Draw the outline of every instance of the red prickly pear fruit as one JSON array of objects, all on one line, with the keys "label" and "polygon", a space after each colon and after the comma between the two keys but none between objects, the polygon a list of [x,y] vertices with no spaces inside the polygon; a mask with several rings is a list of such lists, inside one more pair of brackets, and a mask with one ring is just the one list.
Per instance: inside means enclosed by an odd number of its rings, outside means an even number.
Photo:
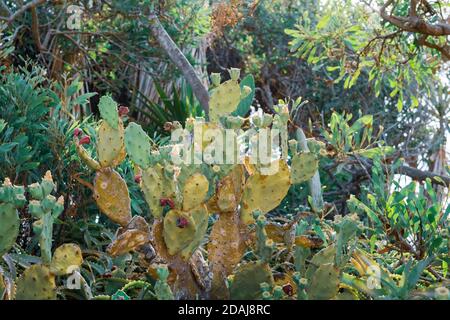
[{"label": "red prickly pear fruit", "polygon": [[119,109],[119,116],[121,117],[126,116],[129,112],[129,108],[125,106],[120,106]]},{"label": "red prickly pear fruit", "polygon": [[75,128],[73,133],[74,137],[78,137],[82,134],[82,130],[79,128]]},{"label": "red prickly pear fruit", "polygon": [[90,136],[84,136],[79,140],[79,144],[82,145],[86,144],[90,144],[91,141]]},{"label": "red prickly pear fruit", "polygon": [[160,205],[164,207],[165,206],[169,206],[172,210],[175,206],[175,204],[173,200],[169,198],[163,198],[161,199],[160,200]]},{"label": "red prickly pear fruit", "polygon": [[183,217],[179,217],[181,218],[178,218],[176,223],[177,227],[181,228],[185,228],[188,224],[188,220],[185,218]]},{"label": "red prickly pear fruit", "polygon": [[139,184],[140,183],[142,179],[142,175],[141,174],[137,174],[136,176],[135,174],[134,181]]},{"label": "red prickly pear fruit", "polygon": [[283,291],[286,295],[291,296],[294,294],[293,287],[292,285],[288,283],[289,284],[284,285],[282,288]]}]

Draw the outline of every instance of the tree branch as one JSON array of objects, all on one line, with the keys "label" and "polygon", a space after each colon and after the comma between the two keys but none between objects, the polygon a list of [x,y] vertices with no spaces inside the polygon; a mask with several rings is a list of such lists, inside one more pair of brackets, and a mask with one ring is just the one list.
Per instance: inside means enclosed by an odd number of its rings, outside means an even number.
[{"label": "tree branch", "polygon": [[47,1],[45,0],[34,0],[30,2],[23,6],[19,9],[13,14],[8,18],[7,23],[9,25],[18,17],[28,10],[34,8],[39,5]]},{"label": "tree branch", "polygon": [[207,115],[209,114],[209,93],[196,73],[193,67],[163,27],[155,13],[151,12],[149,16],[150,27],[152,32],[159,44],[165,51],[175,65],[179,68],[190,85],[201,106]]},{"label": "tree branch", "polygon": [[380,8],[380,14],[383,19],[387,21],[401,29],[405,31],[427,35],[434,36],[443,36],[450,35],[450,24],[446,23],[441,23],[431,24],[427,22],[423,19],[417,15],[417,0],[411,0],[410,6],[411,6],[407,17],[402,17],[389,14],[386,11],[387,7],[391,5],[395,0],[389,0]]}]

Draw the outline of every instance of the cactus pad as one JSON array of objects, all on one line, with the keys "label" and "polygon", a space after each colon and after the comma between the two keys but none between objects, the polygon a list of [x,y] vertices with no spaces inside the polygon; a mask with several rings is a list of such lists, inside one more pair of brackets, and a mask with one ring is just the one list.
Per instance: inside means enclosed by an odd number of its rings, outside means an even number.
[{"label": "cactus pad", "polygon": [[223,116],[235,111],[238,105],[241,100],[241,89],[239,85],[237,80],[229,80],[217,86],[212,93],[210,101],[210,122],[218,122],[221,116]]},{"label": "cactus pad", "polygon": [[124,141],[124,129],[123,124],[121,119],[118,119],[118,124],[117,129],[112,128],[107,121],[102,121],[98,130],[97,149],[98,154],[99,162],[102,167],[114,167],[118,165],[125,159],[126,155]]},{"label": "cactus pad", "polygon": [[144,231],[136,229],[130,229],[132,230],[127,230],[118,236],[111,244],[108,248],[108,253],[113,257],[117,256],[122,255],[131,251],[135,250],[148,242],[148,233]]},{"label": "cactus pad", "polygon": [[314,153],[306,152],[307,153],[302,153],[294,155],[291,166],[291,179],[294,184],[305,182],[312,178],[316,172],[318,168],[318,161]]},{"label": "cactus pad", "polygon": [[83,262],[83,259],[81,249],[77,245],[73,244],[63,244],[55,250],[50,267],[51,272],[56,275],[62,275],[71,274],[74,270],[79,268]]},{"label": "cactus pad", "polygon": [[339,269],[335,267],[333,263],[327,263],[319,266],[312,277],[308,290],[307,290],[309,298],[315,300],[327,300],[335,297],[338,292],[340,280],[339,281],[340,274]]},{"label": "cactus pad", "polygon": [[114,129],[118,129],[119,122],[119,118],[117,104],[110,96],[103,96],[100,100],[99,105],[98,105],[101,117]]},{"label": "cactus pad", "polygon": [[208,214],[205,206],[200,206],[188,212],[185,212],[177,210],[173,210],[169,211],[164,220],[164,240],[170,255],[174,255],[180,252],[183,259],[187,260],[200,244],[207,230],[208,224]]},{"label": "cactus pad", "polygon": [[55,276],[50,272],[49,268],[43,265],[33,265],[24,271],[24,272],[17,282],[16,300],[56,300],[56,293]]},{"label": "cactus pad", "polygon": [[14,244],[19,233],[20,221],[18,213],[16,209],[13,204],[9,203],[0,204],[0,257],[9,251]]},{"label": "cactus pad", "polygon": [[236,300],[252,300],[259,299],[261,294],[260,283],[266,283],[270,285],[268,286],[273,286],[274,281],[271,270],[267,264],[259,262],[250,262],[240,267],[235,274],[234,278],[230,287],[230,295],[231,299]]},{"label": "cactus pad", "polygon": [[209,187],[209,183],[207,179],[204,175],[199,173],[195,173],[195,174],[189,177],[186,181],[184,185],[183,192],[183,210],[188,211],[198,206],[204,202],[207,195]]},{"label": "cactus pad", "polygon": [[221,212],[218,221],[214,223],[210,236],[210,240],[208,244],[208,259],[210,263],[213,276],[212,283],[212,296],[216,299],[224,299],[228,298],[228,291],[226,287],[226,280],[240,261],[245,252],[246,246],[245,241],[247,237],[246,226],[240,221],[238,212]]},{"label": "cactus pad", "polygon": [[143,169],[146,169],[151,166],[150,157],[151,148],[150,139],[144,131],[141,126],[135,123],[130,123],[127,127],[125,131],[125,141],[126,151],[130,157],[132,161]]},{"label": "cactus pad", "polygon": [[103,170],[97,172],[94,184],[94,197],[100,210],[114,222],[124,226],[131,220],[131,214],[130,199],[128,189],[126,183],[116,171],[112,170]]},{"label": "cactus pad", "polygon": [[147,169],[142,172],[142,176],[141,187],[145,197],[146,201],[150,208],[152,215],[157,218],[161,217],[164,209],[161,205],[160,202],[161,199],[175,199],[175,184],[173,178],[169,177],[165,174],[164,169],[159,163],[154,166]]},{"label": "cactus pad", "polygon": [[196,229],[195,221],[188,213],[177,210],[172,210],[167,213],[164,219],[164,240],[166,244],[168,251],[169,255],[174,255],[179,252],[185,248],[194,240]]},{"label": "cactus pad", "polygon": [[249,177],[246,183],[243,195],[241,217],[244,223],[248,224],[254,221],[252,214],[254,211],[259,209],[262,213],[266,213],[275,208],[279,205],[286,195],[291,185],[289,168],[284,160],[278,160],[278,169],[276,173],[271,175],[263,175],[258,172]]}]

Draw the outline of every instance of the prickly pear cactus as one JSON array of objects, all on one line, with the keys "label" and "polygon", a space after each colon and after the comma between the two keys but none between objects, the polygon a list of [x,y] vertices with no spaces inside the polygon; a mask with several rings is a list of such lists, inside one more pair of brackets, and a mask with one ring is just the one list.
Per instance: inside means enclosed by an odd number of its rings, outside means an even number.
[{"label": "prickly pear cactus", "polygon": [[164,239],[170,255],[174,255],[180,253],[185,260],[189,258],[201,242],[206,233],[208,222],[208,214],[205,206],[200,206],[188,212],[176,210],[169,211],[164,219]]},{"label": "prickly pear cactus", "polygon": [[135,123],[130,123],[127,127],[125,131],[125,142],[126,150],[131,160],[144,170],[151,166],[150,157],[151,148],[150,139],[144,131],[141,126]]},{"label": "prickly pear cactus", "polygon": [[278,160],[275,165],[278,169],[275,174],[265,175],[257,172],[250,176],[246,183],[242,199],[242,203],[241,218],[245,224],[252,223],[254,220],[252,215],[255,210],[260,210],[264,213],[266,213],[278,206],[284,198],[289,190],[291,184],[289,168],[284,160]]},{"label": "prickly pear cactus", "polygon": [[209,187],[209,183],[207,179],[204,175],[199,173],[195,173],[194,175],[190,176],[187,180],[184,185],[183,192],[183,210],[188,211],[198,206],[206,201],[206,197],[208,193]]},{"label": "prickly pear cactus", "polygon": [[81,249],[77,245],[73,244],[63,244],[55,250],[50,266],[50,271],[54,274],[59,276],[69,274],[79,267],[83,263],[83,259]]},{"label": "prickly pear cactus", "polygon": [[316,172],[318,168],[318,160],[315,154],[311,152],[305,152],[299,153],[294,155],[292,160],[291,167],[291,179],[293,184],[296,184],[308,181],[313,177]]},{"label": "prickly pear cactus", "polygon": [[52,257],[52,248],[53,226],[55,221],[64,210],[64,199],[61,195],[58,199],[49,193],[55,190],[56,186],[53,181],[50,171],[47,171],[41,182],[42,183],[35,183],[28,186],[29,193],[33,199],[29,203],[29,210],[33,217],[39,220],[34,222],[33,227],[35,234],[38,236],[40,245],[41,257],[44,263],[49,264]]},{"label": "prickly pear cactus", "polygon": [[157,268],[157,270],[158,280],[155,285],[155,293],[158,300],[172,300],[175,298],[174,297],[169,285],[168,286],[167,280],[169,276],[169,271],[167,267],[168,266],[161,266]]},{"label": "prickly pear cactus", "polygon": [[100,125],[98,130],[97,145],[97,149],[99,161],[101,167],[116,167],[125,159],[126,155],[124,140],[124,128],[122,120],[118,117],[118,124],[116,130],[106,121],[102,121]]},{"label": "prickly pear cactus", "polygon": [[[209,114],[211,122],[217,123],[221,117],[229,114],[236,110],[241,100],[247,97],[252,91],[250,87],[244,86],[242,90],[238,82],[240,74],[240,70],[235,68],[231,68],[230,73],[231,79],[221,84],[214,88],[212,92],[209,106],[210,106]],[[217,84],[217,81],[214,82]]]},{"label": "prickly pear cactus", "polygon": [[340,278],[340,273],[339,268],[335,267],[333,263],[321,264],[314,273],[310,282],[309,290],[307,290],[309,298],[313,300],[328,300],[336,296],[338,292],[339,288]]},{"label": "prickly pear cactus", "polygon": [[118,105],[117,104],[110,96],[104,96],[100,98],[99,105],[98,105],[101,117],[104,120],[114,129],[118,129],[119,125]]},{"label": "prickly pear cactus", "polygon": [[9,251],[14,244],[19,233],[20,223],[19,215],[16,209],[22,207],[26,201],[24,194],[24,188],[22,187],[12,185],[9,179],[5,179],[4,183],[0,188],[0,257]]},{"label": "prickly pear cactus", "polygon": [[18,280],[16,284],[17,285],[16,300],[56,300],[56,290],[55,277],[50,271],[49,267],[42,265],[33,265],[24,271],[24,272]]},{"label": "prickly pear cactus", "polygon": [[167,172],[163,166],[159,164],[156,164],[152,167],[150,167],[142,171],[142,179],[140,183],[141,188],[144,194],[146,201],[150,208],[152,215],[156,218],[162,217],[164,207],[161,203],[161,199],[176,199],[176,188],[175,183],[173,177]]},{"label": "prickly pear cactus", "polygon": [[98,161],[92,158],[83,146],[84,143],[90,143],[90,136],[85,136],[80,138],[81,130],[74,137],[76,149],[81,159],[85,162],[87,166],[93,170],[99,170],[102,168],[113,168],[117,166],[125,159],[126,155],[124,141],[124,126],[122,120],[119,116],[116,102],[110,96],[104,96],[100,99],[99,108],[102,119],[98,129],[96,142],[97,142],[96,148],[98,157]]},{"label": "prickly pear cactus", "polygon": [[230,298],[236,300],[253,300],[261,298],[261,292],[260,285],[266,282],[269,286],[273,286],[274,281],[272,272],[267,264],[260,261],[247,263],[238,268],[232,280],[230,288]]},{"label": "prickly pear cactus", "polygon": [[94,197],[100,210],[114,222],[124,226],[128,224],[131,219],[131,202],[128,189],[125,180],[115,171],[111,169],[104,169],[97,172],[94,183]]}]

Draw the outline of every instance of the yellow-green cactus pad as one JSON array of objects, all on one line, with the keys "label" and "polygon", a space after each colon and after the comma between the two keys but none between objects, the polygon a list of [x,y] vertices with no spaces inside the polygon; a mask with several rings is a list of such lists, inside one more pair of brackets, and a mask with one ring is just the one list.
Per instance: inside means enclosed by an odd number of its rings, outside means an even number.
[{"label": "yellow-green cactus pad", "polygon": [[270,268],[267,264],[259,262],[250,262],[240,267],[236,272],[231,284],[230,289],[230,298],[234,300],[253,300],[261,298],[261,292],[260,283],[266,283],[272,286],[274,281]]},{"label": "yellow-green cactus pad", "polygon": [[14,244],[19,233],[20,219],[17,211],[15,207],[12,203],[4,203],[0,205],[0,257],[9,251]]},{"label": "yellow-green cactus pad", "polygon": [[56,300],[56,291],[55,276],[51,273],[49,268],[44,265],[33,265],[24,271],[22,275],[18,280],[16,284],[17,285],[16,300]]},{"label": "yellow-green cactus pad", "polygon": [[209,183],[207,179],[203,174],[199,173],[195,173],[187,179],[184,185],[183,192],[183,210],[188,211],[196,207],[205,202],[209,187]]},{"label": "yellow-green cactus pad", "polygon": [[83,259],[81,249],[77,245],[73,244],[63,244],[55,250],[50,267],[51,272],[56,275],[62,275],[71,274],[75,270],[79,268],[83,262]]},{"label": "yellow-green cactus pad", "polygon": [[141,188],[144,194],[146,201],[150,208],[152,215],[156,218],[161,217],[164,209],[160,204],[160,200],[164,198],[175,199],[175,184],[173,179],[169,177],[164,174],[164,168],[160,164],[156,164],[156,165],[147,169],[142,172]]},{"label": "yellow-green cactus pad", "polygon": [[194,240],[196,232],[196,225],[194,220],[190,214],[182,211],[176,210],[172,210],[167,213],[164,219],[164,240],[170,255],[174,255],[178,253],[185,248]]},{"label": "yellow-green cactus pad", "polygon": [[229,80],[216,87],[212,93],[210,101],[210,112],[209,114],[211,122],[218,122],[221,116],[227,115],[236,110],[237,107],[241,99],[241,89],[237,80]]},{"label": "yellow-green cactus pad", "polygon": [[108,248],[108,253],[113,257],[125,254],[131,251],[133,251],[145,244],[149,241],[148,236],[150,235],[146,232],[141,230],[135,229],[130,229],[132,230],[127,230],[121,234],[112,242]]},{"label": "yellow-green cactus pad", "polygon": [[119,121],[117,129],[112,128],[106,121],[102,121],[98,130],[98,135],[97,146],[99,162],[102,167],[115,167],[121,163],[125,159],[126,155],[125,147],[124,142],[124,128],[121,118],[117,121]]},{"label": "yellow-green cactus pad", "polygon": [[311,282],[313,276],[317,269],[319,265],[334,263],[336,254],[336,248],[334,244],[331,245],[321,250],[313,256],[306,272],[306,277],[308,280],[308,282]]},{"label": "yellow-green cactus pad", "polygon": [[287,194],[291,184],[290,179],[290,173],[289,168],[284,160],[278,160],[278,170],[274,170],[276,173],[269,175],[263,175],[257,171],[249,177],[246,183],[243,195],[241,217],[242,221],[247,224],[254,222],[254,219],[252,215],[255,210],[259,210],[263,213],[266,213],[278,206]]},{"label": "yellow-green cactus pad", "polygon": [[302,153],[294,155],[291,166],[291,179],[293,184],[305,182],[311,179],[317,171],[319,162],[314,153],[306,152],[307,153]]},{"label": "yellow-green cactus pad", "polygon": [[189,213],[194,221],[196,228],[194,238],[188,246],[181,251],[181,256],[184,260],[188,260],[201,243],[207,231],[208,225],[208,212],[205,205],[201,205],[189,211]]},{"label": "yellow-green cactus pad", "polygon": [[102,170],[97,172],[94,184],[94,197],[100,210],[114,222],[124,226],[128,224],[131,219],[131,212],[129,192],[125,181],[115,170]]},{"label": "yellow-green cactus pad", "polygon": [[340,277],[340,273],[339,269],[335,267],[333,263],[327,263],[319,266],[312,277],[311,281],[307,290],[309,298],[313,300],[328,300],[334,298],[337,294],[339,289]]},{"label": "yellow-green cactus pad", "polygon": [[117,129],[119,124],[119,118],[117,104],[110,96],[104,96],[100,98],[99,105],[98,105],[101,117],[114,129]]}]

